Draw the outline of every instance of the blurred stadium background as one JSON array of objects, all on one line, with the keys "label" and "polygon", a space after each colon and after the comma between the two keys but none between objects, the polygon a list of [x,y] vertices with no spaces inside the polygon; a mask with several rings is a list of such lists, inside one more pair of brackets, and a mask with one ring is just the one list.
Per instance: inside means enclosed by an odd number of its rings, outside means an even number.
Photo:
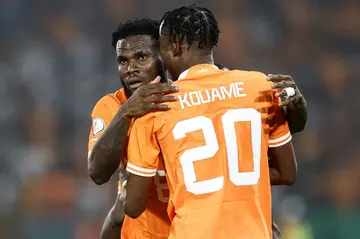
[{"label": "blurred stadium background", "polygon": [[130,1],[118,0],[87,1],[1,0],[0,5],[0,228],[0,238],[9,239],[94,239],[98,238],[101,224],[115,198],[115,181],[107,185],[97,186],[89,180],[86,167],[88,131],[91,123],[89,115],[93,106],[100,97],[120,87],[114,52],[110,44],[110,33],[120,21],[147,16],[158,20],[166,11],[184,4],[196,3],[208,7],[216,13],[222,32],[219,46],[216,51],[216,61],[230,67],[259,70],[268,73],[283,73],[292,75],[308,101],[309,117],[306,131],[294,137],[299,166],[299,176],[295,186],[289,189],[275,188],[273,201],[275,217],[280,224],[284,239],[343,239],[360,237],[360,149],[359,145],[360,99],[360,0],[354,0],[201,0],[197,1],[175,0],[157,1],[135,0]]}]

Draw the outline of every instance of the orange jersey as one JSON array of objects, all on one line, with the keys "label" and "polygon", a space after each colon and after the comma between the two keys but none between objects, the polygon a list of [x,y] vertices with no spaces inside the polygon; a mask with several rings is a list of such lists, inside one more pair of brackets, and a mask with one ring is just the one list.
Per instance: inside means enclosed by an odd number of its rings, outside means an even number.
[{"label": "orange jersey", "polygon": [[[132,219],[126,216],[123,225],[121,233],[121,238],[126,239],[158,239],[167,238],[169,233],[170,225],[169,219],[166,210],[168,202],[169,192],[166,181],[164,170],[159,170],[157,174],[158,176],[154,178],[154,184],[152,185],[148,195],[148,206],[145,212],[138,219]],[[88,151],[89,156],[96,142],[102,135],[118,111],[120,107],[127,99],[122,88],[113,94],[109,94],[100,99],[95,106],[91,115],[92,119],[92,125],[89,136]]]},{"label": "orange jersey", "polygon": [[129,140],[127,170],[136,175],[152,177],[160,164],[164,162],[170,193],[168,212],[171,221],[171,226],[169,238],[186,239],[212,238],[221,239],[251,238],[262,239],[272,238],[271,219],[271,194],[267,152],[269,147],[277,147],[288,143],[292,138],[283,113],[265,75],[259,72],[237,71],[220,71],[215,66],[206,64],[195,66],[184,72],[174,84],[179,86],[178,101],[170,103],[172,107],[170,111],[150,113],[134,121]]}]

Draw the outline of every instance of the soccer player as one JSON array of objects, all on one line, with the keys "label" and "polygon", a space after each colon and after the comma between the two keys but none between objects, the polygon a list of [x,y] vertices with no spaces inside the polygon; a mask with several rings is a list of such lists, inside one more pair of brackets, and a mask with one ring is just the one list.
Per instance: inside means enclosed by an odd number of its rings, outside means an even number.
[{"label": "soccer player", "polygon": [[[141,19],[120,24],[117,30],[112,34],[112,45],[116,50],[119,73],[123,88],[100,99],[95,106],[91,115],[93,123],[89,134],[89,150],[88,167],[90,176],[96,184],[101,184],[107,182],[118,167],[121,161],[126,164],[125,152],[127,140],[127,136],[132,120],[151,111],[164,111],[169,110],[169,106],[161,102],[177,100],[174,96],[165,95],[176,92],[178,88],[168,83],[159,83],[160,77],[162,82],[166,82],[167,79],[159,52],[158,37],[158,22],[147,19]],[[149,193],[148,210],[139,218],[135,220],[126,217],[123,224],[122,238],[167,238],[169,229],[169,220],[166,213],[167,201],[167,189],[164,174],[155,177]],[[103,231],[105,239],[111,231]],[[119,194],[117,201],[121,202],[121,198],[125,194]],[[112,225],[104,228],[118,230]]]},{"label": "soccer player", "polygon": [[[280,229],[279,228],[275,222],[273,221],[272,220],[272,225],[273,239],[280,239],[281,237]],[[219,68],[220,70],[229,71],[230,71],[230,69],[221,64],[215,63],[215,66]]]},{"label": "soccer player", "polygon": [[[127,119],[121,116],[126,112],[122,105],[129,98],[125,95],[131,95],[128,109],[138,111],[138,116],[150,109],[151,101],[138,99],[141,97],[146,97],[152,93],[142,95],[138,93],[134,94],[127,87],[123,80],[124,89],[120,89],[117,93],[106,96],[95,106],[92,116],[94,125],[90,132],[89,145],[89,151],[91,151],[89,159],[89,173],[92,178],[98,185],[108,181],[112,173],[120,162],[117,158],[121,156],[126,148],[120,143],[111,143],[112,141],[126,143],[127,139],[127,129],[126,125]],[[144,19],[132,22],[128,22],[120,25],[118,30],[114,32],[112,43],[116,51],[118,41],[122,38],[126,38],[127,33],[129,36],[144,35],[148,35],[155,39],[158,31],[157,27],[157,22]],[[125,197],[124,191],[121,195],[120,192],[113,207],[110,211],[104,223],[101,238],[104,239],[119,238],[120,230],[124,216],[122,204]],[[306,104],[297,104],[296,107],[289,110],[287,115],[304,114],[306,108]],[[280,75],[274,75],[272,79],[278,81],[289,84],[293,82],[292,77],[284,77]],[[306,117],[304,121],[290,122],[291,129],[296,128],[296,129],[303,128],[306,122]],[[157,59],[157,63],[152,65],[154,68],[153,72],[159,71],[159,75],[164,75],[160,59]],[[125,63],[123,66],[119,65],[121,79],[126,79],[122,70],[126,65]],[[146,75],[148,74],[148,68],[140,67],[137,70]],[[106,150],[94,146],[97,141],[99,145],[104,145]],[[154,55],[158,55],[158,50],[156,47],[151,49]],[[162,190],[166,195],[166,185],[161,183]],[[144,83],[149,83],[153,78],[149,75]],[[120,173],[121,182],[127,180],[122,173]],[[113,117],[114,119],[113,126],[109,127]],[[166,231],[166,227],[162,227],[159,231]],[[138,44],[140,42],[134,41],[128,43]],[[152,91],[157,89],[146,89],[145,86],[143,90],[148,90]],[[95,110],[96,108],[105,109],[104,111]],[[110,100],[109,105],[103,102]],[[160,91],[162,86],[158,85],[158,90]],[[143,61],[136,61],[137,65]],[[125,227],[124,231],[131,231]],[[102,123],[104,118],[107,124]],[[146,219],[151,221],[150,216]],[[108,108],[112,109],[110,114]],[[283,83],[283,87],[288,86]],[[299,102],[305,102],[304,99]],[[296,119],[295,116],[290,119]],[[142,106],[143,110],[139,110]],[[118,117],[114,118],[115,114]],[[300,95],[302,100],[304,98]],[[100,137],[103,133],[105,135]],[[123,109],[121,112],[120,107]]]},{"label": "soccer player", "polygon": [[[271,238],[271,204],[270,181],[274,185],[292,185],[295,179],[296,169],[295,157],[291,141],[291,136],[284,113],[279,106],[279,102],[264,74],[259,72],[237,71],[222,71],[213,65],[213,48],[218,42],[219,31],[217,22],[213,14],[207,9],[194,6],[178,8],[164,15],[160,27],[160,51],[167,69],[180,89],[177,102],[171,102],[171,111],[150,113],[135,120],[129,139],[127,169],[129,173],[126,198],[125,213],[132,218],[137,218],[147,209],[148,191],[160,165],[165,165],[170,194],[168,213],[171,221],[170,238]],[[268,160],[268,146],[273,169],[269,171]]]}]

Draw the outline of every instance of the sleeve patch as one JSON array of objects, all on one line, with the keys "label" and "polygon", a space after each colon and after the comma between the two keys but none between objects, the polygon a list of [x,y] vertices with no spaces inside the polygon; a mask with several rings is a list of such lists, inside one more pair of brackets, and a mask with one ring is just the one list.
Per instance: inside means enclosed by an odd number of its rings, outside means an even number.
[{"label": "sleeve patch", "polygon": [[99,118],[95,118],[94,120],[93,118],[93,134],[94,136],[97,135],[97,134],[105,129],[105,124],[103,120],[104,119]]}]

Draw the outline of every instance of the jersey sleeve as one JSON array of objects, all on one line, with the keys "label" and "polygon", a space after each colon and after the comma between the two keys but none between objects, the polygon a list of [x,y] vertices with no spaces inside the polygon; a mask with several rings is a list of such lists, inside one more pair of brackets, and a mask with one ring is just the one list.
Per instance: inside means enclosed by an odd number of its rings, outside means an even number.
[{"label": "jersey sleeve", "polygon": [[252,72],[253,76],[256,80],[256,91],[260,93],[260,95],[257,100],[264,110],[262,113],[266,112],[266,117],[267,127],[269,127],[269,136],[268,147],[279,147],[289,142],[292,138],[286,118],[284,110],[279,106],[280,98],[275,96],[276,91],[270,88],[273,83],[266,81],[266,75],[260,72]]},{"label": "jersey sleeve", "polygon": [[106,102],[106,98],[102,98],[102,99],[98,101],[96,105],[95,105],[91,115],[92,121],[92,123],[89,135],[88,148],[88,158],[90,155],[93,147],[98,139],[101,137],[105,130],[108,126],[113,118],[114,117],[109,108],[107,107]]},{"label": "jersey sleeve", "polygon": [[285,114],[284,110],[280,107],[278,106],[279,100],[276,100],[276,105],[274,105],[275,109],[274,117],[275,119],[273,120],[274,124],[269,136],[269,141],[268,143],[270,148],[279,147],[289,142],[292,138],[287,121],[286,120]]},{"label": "jersey sleeve", "polygon": [[136,120],[131,130],[128,146],[128,159],[127,166],[126,170],[131,173],[140,176],[147,177],[151,177],[155,176],[158,168],[159,162],[159,158],[160,150],[155,134],[155,130],[154,126],[155,122],[155,118],[152,114],[148,114]]}]

